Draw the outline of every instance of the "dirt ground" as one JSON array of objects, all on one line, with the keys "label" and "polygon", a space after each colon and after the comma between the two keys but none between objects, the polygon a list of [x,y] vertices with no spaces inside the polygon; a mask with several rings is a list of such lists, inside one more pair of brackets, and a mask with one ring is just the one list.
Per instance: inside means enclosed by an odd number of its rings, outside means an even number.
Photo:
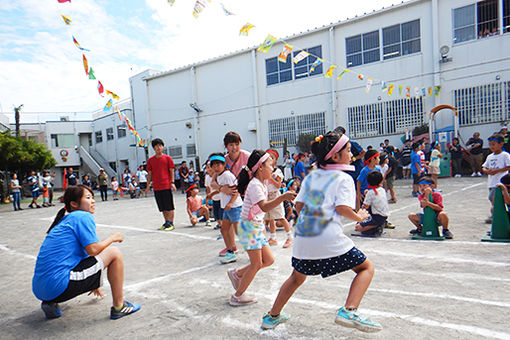
[{"label": "dirt ground", "polygon": [[[343,305],[353,273],[344,273],[325,279],[310,276],[283,310],[292,315],[291,320],[272,331],[261,331],[260,324],[262,315],[269,310],[281,285],[291,272],[291,249],[282,249],[285,233],[278,231],[279,245],[272,247],[275,258],[275,264],[259,272],[249,289],[260,301],[255,305],[234,308],[228,305],[228,300],[233,291],[225,270],[247,264],[248,256],[242,252],[237,263],[221,265],[216,254],[223,248],[223,240],[216,240],[219,232],[201,224],[190,228],[185,210],[185,199],[180,193],[176,195],[176,228],[173,232],[157,231],[162,222],[153,197],[141,199],[97,202],[95,217],[99,237],[103,238],[114,232],[122,232],[126,240],[119,245],[125,260],[125,298],[142,305],[142,309],[133,315],[114,321],[109,319],[111,296],[107,283],[103,288],[106,297],[102,300],[83,295],[62,305],[63,317],[49,321],[44,318],[39,302],[31,293],[31,281],[37,254],[48,227],[60,206],[14,212],[11,206],[0,206],[1,231],[0,236],[0,339],[47,339],[116,338],[125,337],[161,339],[176,338],[199,339],[248,338],[314,339],[477,339],[481,338],[510,339],[510,244],[482,243],[480,239],[490,227],[483,222],[488,213],[486,178],[454,178],[439,180],[455,239],[445,241],[412,241],[408,233],[412,226],[407,219],[408,213],[419,211],[417,199],[411,197],[410,181],[396,181],[398,202],[389,206],[392,212],[390,219],[397,227],[378,239],[353,238],[355,243],[375,264],[375,276],[359,310],[381,323],[385,329],[377,334],[368,334],[336,325],[334,321],[336,310]],[[354,223],[344,228],[349,235],[354,230]]]}]

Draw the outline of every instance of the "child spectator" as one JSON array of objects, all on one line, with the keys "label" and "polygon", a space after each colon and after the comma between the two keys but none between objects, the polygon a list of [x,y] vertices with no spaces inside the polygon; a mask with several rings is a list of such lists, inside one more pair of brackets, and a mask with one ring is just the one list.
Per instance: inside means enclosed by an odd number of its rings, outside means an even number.
[{"label": "child spectator", "polygon": [[[437,223],[443,227],[443,236],[448,239],[453,239],[453,235],[449,229],[449,219],[447,215],[444,211],[443,199],[440,193],[431,189],[434,183],[430,177],[426,176],[421,178],[419,181],[419,189],[421,193],[418,197],[418,199],[422,208],[429,207],[435,211]],[[416,229],[410,231],[411,235],[421,234],[422,230],[424,213],[417,214],[411,213],[408,217],[411,222],[416,226]],[[429,201],[430,194],[432,194],[432,202]]]},{"label": "child spectator", "polygon": [[42,206],[45,207],[49,207],[49,191],[48,184],[47,182],[43,182],[43,187],[42,192],[43,190],[43,202]]},{"label": "child spectator", "polygon": [[146,196],[147,198],[147,191],[146,193],[147,185],[147,177],[148,173],[145,169],[144,166],[140,166],[138,171],[137,171],[136,175],[138,179],[140,190],[140,194],[143,194],[145,198]]},{"label": "child spectator", "polygon": [[279,324],[287,321],[291,317],[281,311],[297,289],[305,282],[307,276],[320,275],[324,278],[352,269],[356,274],[351,284],[350,290],[344,306],[338,310],[335,321],[338,324],[368,332],[376,332],[382,329],[381,325],[364,316],[357,310],[374,274],[374,266],[343,232],[342,216],[359,223],[370,216],[365,210],[361,209],[358,213],[354,211],[356,196],[354,184],[351,177],[343,170],[353,171],[354,167],[350,165],[352,157],[348,136],[330,132],[324,136],[318,136],[312,146],[312,151],[317,159],[319,169],[306,176],[296,200],[296,207],[299,214],[296,230],[296,237],[294,241],[292,262],[293,272],[283,285],[270,311],[263,316],[261,328],[266,329],[273,329]]},{"label": "child spectator", "polygon": [[420,158],[421,164],[421,171],[424,175],[426,173],[427,169],[427,164],[425,152],[425,142],[422,140],[419,142],[420,146],[419,150],[417,152]]},{"label": "child spectator", "polygon": [[231,297],[229,303],[233,306],[238,306],[245,305],[257,302],[257,298],[248,296],[245,293],[250,284],[259,270],[272,264],[274,260],[270,247],[264,233],[264,227],[263,222],[264,212],[270,211],[280,204],[285,200],[292,200],[296,194],[290,191],[271,200],[268,199],[267,189],[264,183],[272,176],[273,170],[273,160],[270,155],[262,150],[254,150],[250,156],[247,163],[247,167],[242,169],[239,175],[239,180],[238,187],[239,193],[244,195],[244,203],[242,209],[242,218],[238,231],[239,237],[239,241],[248,254],[250,261],[248,265],[242,268],[229,270],[227,273],[236,292]]},{"label": "child spectator", "polygon": [[[293,201],[289,200],[284,200],[283,204],[284,204],[285,217],[291,227],[295,222],[297,218],[297,213],[295,209],[295,205]],[[284,193],[288,191],[299,192],[299,186],[300,182],[298,178],[294,176],[294,178],[289,179],[285,187],[282,191]]]},{"label": "child spectator", "polygon": [[13,198],[13,201],[14,211],[21,210],[23,210],[20,205],[21,195],[21,191],[22,187],[19,185],[19,181],[17,178],[17,174],[13,173],[15,174],[12,174],[10,186]]},{"label": "child spectator", "polygon": [[456,137],[452,139],[452,143],[449,148],[450,154],[451,152],[451,160],[453,169],[452,170],[452,174],[456,177],[462,177],[462,162],[463,158],[462,153],[462,148],[457,137]]},{"label": "child spectator", "polygon": [[119,188],[119,184],[115,176],[113,176],[112,179],[111,183],[113,195],[113,200],[118,200],[118,194],[120,190]]},{"label": "child spectator", "polygon": [[386,149],[388,153],[388,163],[389,167],[388,170],[385,175],[386,188],[390,193],[391,198],[388,203],[397,203],[397,201],[394,190],[394,183],[396,171],[398,167],[398,162],[395,157],[394,152],[395,150],[393,146],[389,145]]},{"label": "child spectator", "polygon": [[131,177],[131,179],[129,185],[129,191],[130,197],[131,199],[135,198],[139,198],[140,192],[140,188],[134,177]]},{"label": "child spectator", "polygon": [[371,171],[367,176],[368,190],[365,196],[362,208],[368,210],[370,214],[369,218],[357,224],[355,230],[360,231],[362,236],[376,237],[381,236],[389,214],[388,202],[385,189],[382,188],[383,180],[383,175],[377,171]]},{"label": "child spectator", "polygon": [[406,141],[400,153],[400,160],[401,164],[403,167],[403,178],[406,179],[411,178],[411,156],[413,149],[412,150],[411,140],[406,140]]},{"label": "child spectator", "polygon": [[509,193],[510,185],[510,174],[506,174],[501,178],[501,182],[497,184],[497,187],[501,187],[504,201],[506,205],[507,214],[510,221],[510,197]]},{"label": "child spectator", "polygon": [[500,183],[501,178],[507,174],[510,169],[510,154],[503,151],[504,137],[499,134],[495,134],[488,138],[489,144],[489,148],[492,152],[487,158],[482,167],[482,171],[488,175],[488,182],[489,194],[488,198],[491,203],[491,216],[486,219],[486,223],[492,223],[492,215],[494,195],[495,189],[498,183]]},{"label": "child spectator", "polygon": [[29,205],[30,208],[34,208],[34,203],[36,208],[41,208],[41,207],[37,202],[37,200],[39,196],[39,182],[38,177],[33,170],[29,172],[30,176],[27,179],[27,183],[30,185],[31,189],[32,197],[32,201]]},{"label": "child spectator", "polygon": [[421,149],[421,145],[420,143],[416,143],[412,145],[411,162],[411,171],[413,179],[413,187],[412,196],[414,197],[418,197],[419,193],[419,183],[422,173],[422,166],[420,156],[417,152]]},{"label": "child spectator", "polygon": [[434,141],[432,144],[432,150],[430,160],[430,171],[431,177],[434,183],[433,188],[433,189],[437,189],[438,177],[439,173],[440,175],[440,161],[442,157],[441,150],[441,145],[438,141]]},{"label": "child spectator", "polygon": [[365,166],[361,171],[357,179],[356,204],[356,209],[359,209],[364,199],[364,194],[368,184],[367,181],[367,177],[368,173],[374,170],[381,171],[379,164],[380,159],[379,158],[380,154],[376,151],[372,149],[367,151],[364,156],[364,162]]},{"label": "child spectator", "polygon": [[211,166],[211,160],[212,154],[206,164],[205,188],[206,186],[206,200],[212,200],[213,215],[217,223],[214,229],[221,229],[221,222],[223,214],[223,209],[221,208],[220,195],[219,191],[215,190],[211,185],[214,175],[214,171]]},{"label": "child spectator", "polygon": [[233,173],[225,169],[226,163],[226,158],[221,154],[212,154],[211,161],[211,166],[215,172],[216,181],[219,186],[221,208],[224,209],[221,228],[221,232],[226,248],[219,252],[219,256],[223,258],[219,261],[224,264],[236,261],[237,259],[235,252],[237,249],[235,243],[235,232],[239,223],[243,203],[237,191],[234,191],[232,196],[222,192],[221,188],[225,186],[231,187],[237,185],[237,180]]},{"label": "child spectator", "polygon": [[190,222],[194,227],[198,221],[199,223],[198,217],[204,217],[200,222],[206,222],[206,226],[210,226],[209,219],[209,210],[206,205],[203,205],[203,201],[202,197],[198,195],[199,191],[198,186],[195,184],[186,189],[187,196],[188,196],[186,201],[187,205],[187,212],[190,219]]},{"label": "child spectator", "polygon": [[87,174],[83,176],[82,180],[82,184],[87,186],[92,189],[93,189],[92,186],[92,182]]},{"label": "child spectator", "polygon": [[187,166],[186,161],[182,161],[178,171],[179,173],[181,184],[181,192],[183,195],[188,186],[188,184],[189,170]]}]

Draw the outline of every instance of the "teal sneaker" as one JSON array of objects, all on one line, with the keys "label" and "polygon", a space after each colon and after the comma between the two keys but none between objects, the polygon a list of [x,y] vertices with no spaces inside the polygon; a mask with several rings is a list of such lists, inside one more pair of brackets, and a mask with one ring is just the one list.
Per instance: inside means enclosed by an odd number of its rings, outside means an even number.
[{"label": "teal sneaker", "polygon": [[235,253],[233,252],[227,252],[225,256],[220,259],[220,261],[222,264],[226,264],[237,261],[237,257]]},{"label": "teal sneaker", "polygon": [[272,329],[273,329],[278,325],[285,322],[290,319],[290,314],[282,313],[281,313],[276,317],[271,316],[269,313],[265,313],[267,314],[264,314],[261,326],[261,328],[265,330]]},{"label": "teal sneaker", "polygon": [[377,332],[382,330],[382,326],[378,323],[373,321],[369,318],[363,315],[357,310],[350,311],[345,309],[344,307],[341,307],[338,312],[336,317],[335,322],[340,325],[351,328],[356,328],[361,331],[366,332]]}]

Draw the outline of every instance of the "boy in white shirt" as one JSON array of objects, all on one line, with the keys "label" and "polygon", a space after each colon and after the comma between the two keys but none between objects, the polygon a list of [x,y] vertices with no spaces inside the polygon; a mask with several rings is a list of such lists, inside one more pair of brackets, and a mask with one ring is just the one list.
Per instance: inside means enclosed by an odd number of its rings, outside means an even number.
[{"label": "boy in white shirt", "polygon": [[[488,138],[489,144],[489,148],[492,152],[487,158],[482,167],[482,171],[488,175],[488,182],[489,194],[488,198],[493,206],[494,195],[497,184],[500,182],[501,178],[507,174],[510,169],[510,154],[503,151],[504,137],[499,134],[495,134]],[[486,223],[492,223],[492,217],[490,217],[486,219]],[[491,216],[493,208],[491,206]]]},{"label": "boy in white shirt", "polygon": [[383,228],[386,224],[387,217],[389,216],[389,210],[386,191],[382,186],[383,180],[383,175],[378,171],[371,171],[367,176],[367,182],[368,184],[362,208],[367,209],[370,213],[370,217],[356,225],[355,230],[360,231],[362,236],[378,237],[382,235]]}]

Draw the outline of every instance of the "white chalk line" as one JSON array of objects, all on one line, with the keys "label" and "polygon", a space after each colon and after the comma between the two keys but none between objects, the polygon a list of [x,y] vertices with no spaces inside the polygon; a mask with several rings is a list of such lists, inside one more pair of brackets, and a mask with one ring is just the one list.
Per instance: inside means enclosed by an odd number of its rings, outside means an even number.
[{"label": "white chalk line", "polygon": [[181,236],[190,238],[194,239],[207,240],[216,240],[216,237],[210,237],[206,236],[196,235],[185,233],[175,231],[175,228],[173,231],[169,231],[151,230],[141,228],[126,226],[114,225],[110,225],[106,224],[96,223],[96,226],[108,228],[114,228],[141,232],[152,233],[164,234]]},{"label": "white chalk line", "polygon": [[36,260],[37,258],[37,257],[32,255],[19,252],[8,247],[4,245],[0,244],[0,250],[3,251],[4,251],[12,255],[18,255],[32,260]]},{"label": "white chalk line", "polygon": [[381,273],[404,274],[407,276],[415,276],[419,275],[426,276],[437,277],[449,279],[462,283],[464,283],[468,280],[498,281],[506,282],[510,282],[510,279],[498,277],[478,275],[474,274],[458,273],[435,273],[420,271],[409,271],[390,269],[381,268],[380,266],[377,266],[376,273]]}]

